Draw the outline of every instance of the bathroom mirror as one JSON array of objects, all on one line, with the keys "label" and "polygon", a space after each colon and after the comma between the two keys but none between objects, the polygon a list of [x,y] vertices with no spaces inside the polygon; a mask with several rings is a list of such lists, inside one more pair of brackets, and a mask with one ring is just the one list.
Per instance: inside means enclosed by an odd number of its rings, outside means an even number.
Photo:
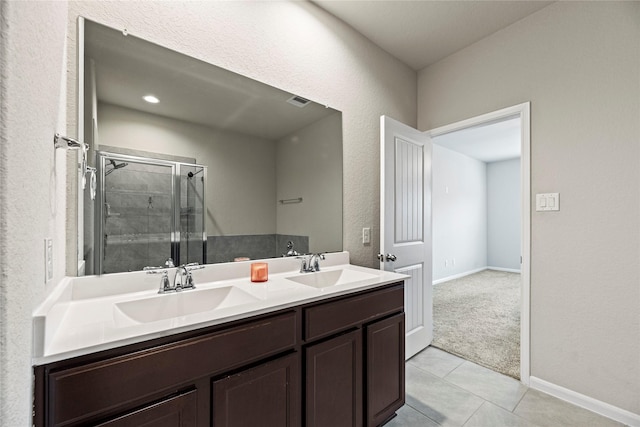
[{"label": "bathroom mirror", "polygon": [[301,253],[342,251],[342,117],[340,112],[304,98],[304,94],[292,94],[89,20],[82,20],[83,83],[82,87],[84,140],[90,144],[89,163],[98,168],[98,195],[94,201],[84,194],[82,246],[86,275],[138,270],[147,265],[159,266],[172,254],[167,249],[172,243],[180,248],[180,263],[196,261],[210,263],[283,256],[288,251],[287,242],[293,242],[293,250]]}]

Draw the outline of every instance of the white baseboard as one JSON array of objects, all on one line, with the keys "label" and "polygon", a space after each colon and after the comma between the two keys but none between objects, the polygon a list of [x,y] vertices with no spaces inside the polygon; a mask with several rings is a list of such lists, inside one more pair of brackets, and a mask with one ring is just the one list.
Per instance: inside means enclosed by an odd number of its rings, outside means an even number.
[{"label": "white baseboard", "polygon": [[632,427],[640,427],[640,415],[614,406],[587,396],[543,380],[532,375],[530,378],[530,388],[540,391],[588,410]]},{"label": "white baseboard", "polygon": [[443,278],[435,280],[431,283],[434,285],[452,280],[464,277],[487,269],[487,267],[483,267],[481,268],[480,268],[468,271]]},{"label": "white baseboard", "polygon": [[486,269],[498,271],[508,272],[517,273],[521,273],[521,270],[519,269],[514,269],[498,267],[488,266]]}]

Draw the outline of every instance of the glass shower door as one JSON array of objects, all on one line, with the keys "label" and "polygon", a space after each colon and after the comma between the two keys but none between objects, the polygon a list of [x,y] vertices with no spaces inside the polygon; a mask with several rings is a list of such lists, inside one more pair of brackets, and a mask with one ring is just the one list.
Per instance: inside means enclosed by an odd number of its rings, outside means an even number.
[{"label": "glass shower door", "polygon": [[102,218],[100,222],[102,242],[99,248],[98,265],[99,273],[108,273],[140,270],[147,266],[159,266],[168,258],[172,256],[172,240],[173,224],[175,216],[173,206],[175,191],[173,180],[175,173],[175,165],[167,164],[159,164],[126,156],[109,155],[100,157],[102,191],[101,192]]},{"label": "glass shower door", "polygon": [[182,163],[179,166],[179,186],[180,190],[179,243],[180,258],[182,263],[191,263],[196,262],[202,264],[206,263],[206,247],[205,218],[206,208],[205,197],[206,167]]}]

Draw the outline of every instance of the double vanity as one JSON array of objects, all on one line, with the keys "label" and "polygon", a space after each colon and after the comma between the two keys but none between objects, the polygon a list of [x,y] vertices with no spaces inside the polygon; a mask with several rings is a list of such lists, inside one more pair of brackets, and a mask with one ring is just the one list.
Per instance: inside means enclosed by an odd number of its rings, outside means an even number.
[{"label": "double vanity", "polygon": [[34,422],[35,427],[89,425],[112,426],[378,426],[387,421],[404,402],[404,275],[350,265],[348,252],[327,254],[320,271],[300,273],[300,261],[292,258],[269,259],[269,281],[254,284],[249,280],[251,262],[216,264],[192,272],[196,289],[158,295],[159,276],[140,272],[65,279],[34,314],[34,373],[35,377]]},{"label": "double vanity", "polygon": [[[63,279],[34,313],[34,391],[33,426],[227,426],[256,427],[305,426],[377,426],[385,423],[404,402],[404,280],[408,276],[350,265],[347,252],[333,252],[343,248],[342,114],[326,105],[261,83],[133,35],[130,30],[113,28],[78,16],[77,47],[70,55],[77,61],[78,133],[86,181],[97,183],[85,198],[71,190],[66,200],[78,201],[77,211],[83,213],[84,225],[78,225],[67,249],[67,259],[78,260],[78,272],[90,275]],[[251,283],[251,262],[229,260],[268,258],[268,281]],[[170,256],[177,264],[204,263],[206,268],[184,267],[134,272]],[[326,259],[279,257],[284,253],[308,252],[312,246],[314,252],[327,252]],[[142,101],[149,93],[161,101],[159,106]],[[322,182],[322,186],[300,186],[300,182]]]}]

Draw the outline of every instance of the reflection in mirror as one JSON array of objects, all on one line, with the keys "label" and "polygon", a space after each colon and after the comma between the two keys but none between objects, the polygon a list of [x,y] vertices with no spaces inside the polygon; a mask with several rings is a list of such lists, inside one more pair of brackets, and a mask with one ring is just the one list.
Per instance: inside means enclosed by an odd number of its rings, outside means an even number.
[{"label": "reflection in mirror", "polygon": [[[90,158],[99,169],[99,198],[94,202],[84,197],[84,253],[86,275],[138,270],[147,265],[160,266],[171,256],[177,263],[196,262],[210,263],[276,257],[288,253],[287,242],[293,242],[293,249],[300,253],[342,251],[342,118],[340,112],[294,95],[99,24],[84,20],[84,139],[91,145]],[[154,96],[153,102],[145,101],[144,96]]]}]

